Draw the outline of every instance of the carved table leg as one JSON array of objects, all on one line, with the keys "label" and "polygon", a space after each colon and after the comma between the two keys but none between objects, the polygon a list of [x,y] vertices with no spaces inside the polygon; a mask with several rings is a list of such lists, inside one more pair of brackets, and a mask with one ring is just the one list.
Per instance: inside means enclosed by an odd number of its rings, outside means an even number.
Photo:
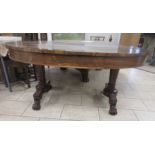
[{"label": "carved table leg", "polygon": [[89,78],[88,73],[89,72],[88,69],[77,69],[80,71],[82,80],[80,81],[85,82],[89,82]]},{"label": "carved table leg", "polygon": [[33,110],[39,110],[41,108],[40,103],[40,101],[42,97],[43,93],[48,92],[52,87],[49,80],[48,84],[47,82],[46,84],[45,74],[45,70],[44,66],[36,65],[35,68],[38,81],[38,83],[36,87],[36,91],[33,96],[34,98],[34,103],[32,107]]},{"label": "carved table leg", "polygon": [[26,77],[25,82],[28,86],[29,89],[31,87],[30,82],[30,75],[28,67],[28,66],[27,64],[24,68],[25,75]]},{"label": "carved table leg", "polygon": [[66,71],[68,69],[66,68],[62,67],[60,68],[62,71]]},{"label": "carved table leg", "polygon": [[104,88],[103,93],[105,96],[109,97],[109,102],[110,106],[109,113],[112,115],[116,115],[117,113],[116,105],[117,101],[116,94],[117,96],[117,90],[115,88],[117,78],[119,71],[119,69],[112,69],[110,70],[109,83],[105,85],[107,86]]}]

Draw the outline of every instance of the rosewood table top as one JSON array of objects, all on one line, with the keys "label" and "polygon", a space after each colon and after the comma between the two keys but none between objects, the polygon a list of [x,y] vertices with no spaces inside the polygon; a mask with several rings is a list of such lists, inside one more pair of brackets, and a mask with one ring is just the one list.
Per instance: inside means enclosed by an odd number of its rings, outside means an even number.
[{"label": "rosewood table top", "polygon": [[5,56],[7,55],[8,49],[6,49],[5,44],[5,43],[9,42],[13,41],[11,42],[16,41],[21,41],[22,38],[20,37],[4,36],[0,36],[0,56],[6,57]]},{"label": "rosewood table top", "polygon": [[73,41],[65,40],[67,41],[62,40],[64,41],[39,41],[21,42],[23,41],[13,42],[7,43],[6,46],[9,50],[10,52],[10,58],[14,59],[14,60],[23,62],[28,63],[32,63],[38,65],[51,65],[57,67],[66,67],[91,69],[112,68],[116,69],[117,68],[125,68],[141,66],[143,63],[144,59],[146,56],[148,51],[145,50],[137,47],[129,46],[131,47],[119,46],[105,46],[102,42],[98,41]]}]

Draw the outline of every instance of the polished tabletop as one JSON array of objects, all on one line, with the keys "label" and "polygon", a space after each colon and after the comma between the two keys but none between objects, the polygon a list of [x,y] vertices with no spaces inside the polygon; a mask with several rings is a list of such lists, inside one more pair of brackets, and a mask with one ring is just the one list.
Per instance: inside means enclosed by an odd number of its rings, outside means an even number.
[{"label": "polished tabletop", "polygon": [[107,55],[113,56],[111,55],[126,56],[141,55],[146,54],[147,51],[141,48],[132,46],[132,44],[130,47],[115,45],[106,45],[101,41],[81,41],[61,40],[56,40],[54,41],[18,41],[6,43],[6,47],[7,47],[10,49],[19,50],[28,52],[32,52],[60,54],[82,55],[86,55],[101,56]]},{"label": "polished tabletop", "polygon": [[8,42],[15,42],[20,41],[23,39],[21,37],[7,36],[0,36],[0,56],[4,56],[5,57],[7,55],[8,49],[6,49],[4,44]]}]

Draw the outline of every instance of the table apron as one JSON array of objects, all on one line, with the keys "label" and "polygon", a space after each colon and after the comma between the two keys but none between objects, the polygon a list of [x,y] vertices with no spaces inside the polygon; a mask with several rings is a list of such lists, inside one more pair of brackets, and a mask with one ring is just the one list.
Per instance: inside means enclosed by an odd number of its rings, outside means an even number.
[{"label": "table apron", "polygon": [[145,57],[144,55],[136,56],[122,56],[124,57],[116,56],[92,56],[72,55],[55,54],[45,53],[27,52],[23,51],[11,50],[9,52],[9,56],[12,60],[20,62],[38,65],[44,65],[56,67],[64,67],[75,68],[94,69],[103,69],[101,68],[110,69],[117,69],[124,68],[137,67],[143,65],[143,64]]}]

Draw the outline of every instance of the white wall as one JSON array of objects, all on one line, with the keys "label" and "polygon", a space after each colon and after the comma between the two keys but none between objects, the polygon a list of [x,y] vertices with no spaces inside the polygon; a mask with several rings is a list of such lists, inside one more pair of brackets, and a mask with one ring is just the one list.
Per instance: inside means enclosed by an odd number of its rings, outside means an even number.
[{"label": "white wall", "polygon": [[47,33],[48,42],[49,41],[53,40],[52,39],[52,33]]},{"label": "white wall", "polygon": [[[120,40],[121,33],[85,33],[85,40],[90,40],[90,37],[93,36],[104,36],[105,38],[106,39],[102,42],[106,45],[118,45]],[[52,33],[47,33],[48,40],[52,40]],[[111,34],[112,36],[112,40],[113,41],[109,42],[109,38]],[[40,41],[40,34],[38,34],[39,38]]]},{"label": "white wall", "polygon": [[[93,36],[104,36],[105,38],[105,40],[103,42],[104,44],[109,45],[109,44],[112,45],[118,45],[120,40],[121,33],[86,33],[85,36],[85,40],[90,40],[90,37]],[[111,34],[112,36],[112,40],[113,41],[109,42],[109,38]]]}]

